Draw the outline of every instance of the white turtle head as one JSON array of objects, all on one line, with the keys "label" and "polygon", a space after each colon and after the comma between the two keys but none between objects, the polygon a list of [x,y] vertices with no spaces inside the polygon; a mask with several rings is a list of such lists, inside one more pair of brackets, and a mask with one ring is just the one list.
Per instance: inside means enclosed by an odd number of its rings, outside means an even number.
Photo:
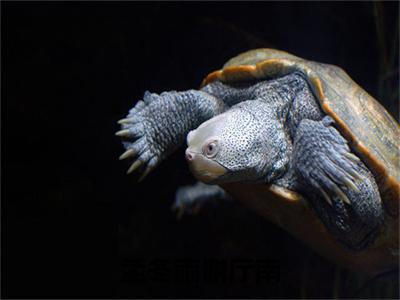
[{"label": "white turtle head", "polygon": [[267,164],[265,152],[265,138],[263,126],[251,112],[238,108],[232,109],[205,122],[196,129],[190,132],[187,137],[186,159],[193,174],[196,178],[204,182],[209,183],[216,184],[224,182],[230,182],[248,180],[255,180],[263,176]]}]

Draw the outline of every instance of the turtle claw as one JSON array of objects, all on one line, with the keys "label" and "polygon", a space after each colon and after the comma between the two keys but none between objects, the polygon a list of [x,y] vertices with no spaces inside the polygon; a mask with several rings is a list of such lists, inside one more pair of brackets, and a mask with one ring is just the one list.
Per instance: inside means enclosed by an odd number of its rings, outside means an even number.
[{"label": "turtle claw", "polygon": [[133,149],[129,149],[125,151],[119,158],[119,160],[123,160],[128,158],[133,157],[137,154],[136,153]]},{"label": "turtle claw", "polygon": [[[351,193],[361,193],[357,185],[362,179],[359,166],[360,159],[352,153],[346,141],[335,128],[329,126],[329,119],[324,119],[322,124],[317,121],[306,120],[301,123],[298,130],[299,137],[296,137],[294,159],[298,170],[304,179],[309,182],[314,189],[318,190],[321,197],[326,200],[329,205],[335,204],[334,201],[340,201],[348,205],[353,205],[348,197],[352,198]],[[310,153],[309,149],[314,149]]]},{"label": "turtle claw", "polygon": [[150,151],[146,150],[148,151],[145,151],[141,154],[139,156],[135,162],[134,161],[128,170],[126,174],[130,174],[140,169],[142,171],[138,181],[139,182],[143,181],[146,176],[154,170],[157,165],[159,160],[155,157],[151,157]]},{"label": "turtle claw", "polygon": [[330,206],[334,205],[332,203],[332,201],[329,195],[321,188],[319,189],[321,193]]},{"label": "turtle claw", "polygon": [[142,182],[152,170],[150,168],[146,168],[146,169],[139,178],[138,181],[138,182]]},{"label": "turtle claw", "polygon": [[124,118],[120,120],[119,119],[118,124],[124,125],[122,124],[130,124],[134,122],[135,121],[131,118]]},{"label": "turtle claw", "polygon": [[328,194],[320,185],[317,181],[312,178],[310,178],[310,180],[311,184],[317,188],[320,192],[323,197],[330,206],[334,205],[332,203],[331,197]]},{"label": "turtle claw", "polygon": [[349,159],[355,163],[359,163],[360,161],[360,159],[358,157],[351,153],[350,152],[346,152],[345,154],[344,152],[344,156],[345,156]]},{"label": "turtle claw", "polygon": [[334,183],[332,183],[332,189],[334,193],[338,196],[340,200],[349,205],[351,205],[351,203],[350,201],[344,192]]},{"label": "turtle claw", "polygon": [[360,191],[353,181],[351,179],[347,178],[342,178],[343,182],[347,187],[355,192],[360,192]]},{"label": "turtle claw", "polygon": [[141,181],[158,165],[162,158],[163,153],[159,146],[160,140],[159,133],[154,128],[153,120],[155,119],[154,113],[156,110],[158,104],[156,100],[161,98],[157,94],[153,94],[147,91],[144,95],[143,100],[138,101],[126,117],[118,121],[122,129],[115,134],[121,138],[126,151],[118,158],[121,160],[132,158],[136,159],[127,170],[127,175],[136,172],[141,173],[138,181]]},{"label": "turtle claw", "polygon": [[354,180],[362,180],[362,178],[360,174],[357,172],[353,170],[355,169],[350,169],[348,170],[347,170],[349,174],[353,177]]},{"label": "turtle claw", "polygon": [[127,170],[127,174],[130,174],[139,168],[143,163],[141,160],[136,160],[135,162],[131,164],[130,168]]},{"label": "turtle claw", "polygon": [[154,170],[158,162],[158,160],[157,159],[153,157],[154,158],[150,159],[148,163],[146,168],[138,180],[138,182],[140,182],[144,180],[147,176],[149,174]]},{"label": "turtle claw", "polygon": [[131,135],[129,130],[127,129],[123,129],[115,133],[116,136],[127,138],[131,136],[129,135]]}]

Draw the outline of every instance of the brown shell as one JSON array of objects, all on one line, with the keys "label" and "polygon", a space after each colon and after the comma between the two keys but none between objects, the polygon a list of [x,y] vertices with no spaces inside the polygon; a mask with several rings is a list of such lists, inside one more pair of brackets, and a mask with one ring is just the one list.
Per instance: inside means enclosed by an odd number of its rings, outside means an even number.
[{"label": "brown shell", "polygon": [[[341,132],[348,141],[350,146],[367,165],[373,173],[377,181],[387,215],[382,233],[375,243],[368,251],[367,260],[365,260],[365,252],[362,260],[347,255],[353,263],[366,264],[370,263],[373,269],[378,269],[379,262],[384,265],[382,259],[373,264],[377,257],[376,253],[389,257],[385,262],[398,260],[398,222],[400,195],[400,127],[388,112],[377,101],[358,85],[340,67],[306,60],[283,51],[272,49],[256,49],[241,54],[228,61],[221,70],[210,73],[204,80],[202,85],[218,80],[225,82],[236,82],[244,80],[274,78],[282,76],[295,71],[303,72],[308,79],[310,85],[324,112],[332,117],[337,123]],[[303,206],[304,202],[299,195],[291,191],[284,191],[271,184],[268,193],[273,194],[295,206]],[[307,231],[295,230],[289,230],[303,240],[307,239]],[[325,250],[332,252],[336,251],[343,252],[342,246],[338,245],[335,247],[329,247]],[[318,230],[321,235],[328,234]],[[240,196],[241,192],[236,191],[235,193]],[[230,186],[232,191],[238,190]]]}]

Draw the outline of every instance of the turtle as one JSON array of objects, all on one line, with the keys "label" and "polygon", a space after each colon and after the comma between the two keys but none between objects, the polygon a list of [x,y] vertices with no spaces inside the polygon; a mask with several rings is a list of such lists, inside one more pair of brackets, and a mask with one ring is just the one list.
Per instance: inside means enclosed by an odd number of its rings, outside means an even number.
[{"label": "turtle", "polygon": [[234,198],[253,208],[270,221],[283,228],[322,255],[344,267],[372,273],[389,269],[398,264],[398,223],[400,188],[399,140],[400,126],[383,106],[356,83],[338,66],[307,60],[281,50],[266,48],[245,51],[227,61],[222,68],[207,75],[198,89],[182,91],[166,91],[159,94],[146,91],[142,97],[119,123],[122,128],[115,134],[121,138],[125,151],[119,159],[135,158],[127,173],[139,172],[141,181],[166,158],[186,142],[185,157],[194,176],[200,181],[196,185],[179,188],[176,195],[175,207],[182,207],[189,212],[203,203]]}]

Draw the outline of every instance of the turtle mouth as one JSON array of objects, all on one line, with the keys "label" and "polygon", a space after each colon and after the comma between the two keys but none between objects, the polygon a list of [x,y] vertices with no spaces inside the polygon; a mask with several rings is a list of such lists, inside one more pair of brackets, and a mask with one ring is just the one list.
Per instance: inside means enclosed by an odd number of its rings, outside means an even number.
[{"label": "turtle mouth", "polygon": [[212,160],[205,157],[202,153],[193,151],[192,149],[188,148],[185,153],[185,157],[189,165],[189,168],[193,175],[199,180],[205,183],[212,183],[222,176],[226,174],[228,170],[220,164]]}]

